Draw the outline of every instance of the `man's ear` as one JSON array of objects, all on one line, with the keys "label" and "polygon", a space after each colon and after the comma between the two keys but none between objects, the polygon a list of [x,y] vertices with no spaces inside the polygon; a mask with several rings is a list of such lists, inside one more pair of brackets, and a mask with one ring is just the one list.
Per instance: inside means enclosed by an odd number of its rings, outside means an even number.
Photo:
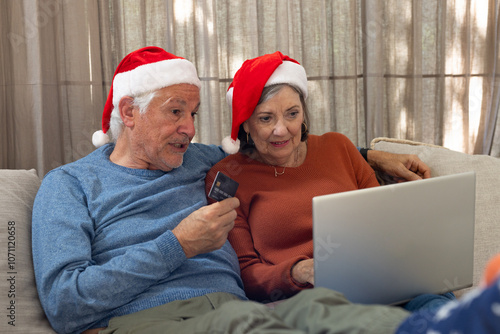
[{"label": "man's ear", "polygon": [[134,108],[133,102],[133,98],[129,96],[125,96],[121,98],[119,102],[119,106],[120,116],[123,122],[126,127],[133,127],[134,125],[135,116],[133,112]]}]

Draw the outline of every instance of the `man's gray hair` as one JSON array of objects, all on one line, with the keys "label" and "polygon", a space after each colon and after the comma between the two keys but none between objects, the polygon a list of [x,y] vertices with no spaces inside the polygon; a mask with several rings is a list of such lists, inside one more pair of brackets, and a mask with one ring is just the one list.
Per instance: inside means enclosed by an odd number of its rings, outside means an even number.
[{"label": "man's gray hair", "polygon": [[[111,112],[110,124],[111,140],[115,143],[121,134],[123,130],[124,124],[121,118],[119,110],[119,106],[114,106],[112,113]],[[141,94],[137,96],[132,96],[133,100],[132,105],[138,108],[140,113],[143,114],[146,112],[152,99],[156,96],[157,90],[151,91]]]}]

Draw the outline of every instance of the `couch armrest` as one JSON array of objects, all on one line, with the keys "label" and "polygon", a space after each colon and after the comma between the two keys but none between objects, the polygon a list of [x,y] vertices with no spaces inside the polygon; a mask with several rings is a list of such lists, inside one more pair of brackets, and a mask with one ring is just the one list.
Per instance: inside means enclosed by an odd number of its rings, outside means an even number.
[{"label": "couch armrest", "polygon": [[42,309],[36,290],[31,251],[31,218],[33,202],[40,185],[40,180],[35,170],[0,170],[0,250],[0,302],[0,333],[54,333]]}]

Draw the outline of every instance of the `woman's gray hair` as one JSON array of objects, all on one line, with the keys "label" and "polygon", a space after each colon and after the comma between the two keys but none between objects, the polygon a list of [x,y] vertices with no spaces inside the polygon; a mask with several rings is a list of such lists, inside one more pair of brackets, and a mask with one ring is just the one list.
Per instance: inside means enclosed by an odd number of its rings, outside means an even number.
[{"label": "woman's gray hair", "polygon": [[[122,132],[124,125],[119,112],[119,106],[114,106],[113,110],[111,114],[110,122],[110,126],[111,138],[112,142],[116,143],[117,140]],[[143,114],[147,111],[150,103],[155,96],[157,91],[151,91],[141,94],[137,96],[132,96],[133,100],[132,105],[138,108],[140,113]]]}]

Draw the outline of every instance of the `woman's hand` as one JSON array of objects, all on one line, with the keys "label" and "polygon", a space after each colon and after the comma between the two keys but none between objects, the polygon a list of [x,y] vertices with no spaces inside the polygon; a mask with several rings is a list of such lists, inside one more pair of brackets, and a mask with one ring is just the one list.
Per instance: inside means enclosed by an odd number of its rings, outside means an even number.
[{"label": "woman's hand", "polygon": [[310,284],[314,285],[314,259],[308,259],[306,260],[302,260],[296,263],[292,268],[291,273],[293,280],[299,283],[304,284],[310,283]]}]

